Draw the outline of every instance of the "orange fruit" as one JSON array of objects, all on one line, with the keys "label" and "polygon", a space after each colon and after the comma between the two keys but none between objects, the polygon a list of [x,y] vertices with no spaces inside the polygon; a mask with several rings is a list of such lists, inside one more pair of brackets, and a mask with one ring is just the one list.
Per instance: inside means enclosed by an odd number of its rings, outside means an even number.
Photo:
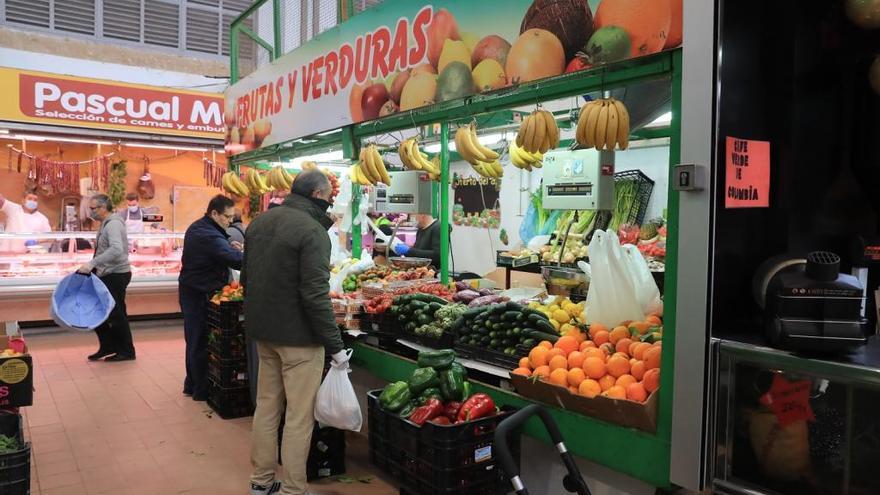
[{"label": "orange fruit", "polygon": [[660,317],[656,315],[650,315],[645,319],[646,323],[650,323],[651,325],[658,326],[662,325],[662,321]]},{"label": "orange fruit", "polygon": [[545,341],[541,341],[538,345],[548,350],[552,349],[553,348],[553,344],[551,342],[544,340]]},{"label": "orange fruit", "polygon": [[596,333],[592,338],[596,345],[600,346],[605,343],[609,342],[610,336],[608,331],[603,330]]},{"label": "orange fruit", "polygon": [[649,393],[656,391],[660,385],[660,370],[656,368],[654,369],[646,370],[642,382],[646,391]]},{"label": "orange fruit", "polygon": [[551,384],[565,387],[569,387],[567,378],[568,372],[564,368],[560,368],[552,371],[549,380]]},{"label": "orange fruit", "polygon": [[591,348],[596,348],[596,344],[592,341],[590,340],[586,340],[582,342],[581,343],[579,347],[579,351],[584,352],[586,349]]},{"label": "orange fruit", "polygon": [[[509,52],[504,71],[510,83],[515,84],[551,77],[563,73],[566,64],[564,48],[558,37],[545,29],[532,28],[524,31],[512,45]],[[670,7],[666,3],[667,11]]]},{"label": "orange fruit", "polygon": [[632,345],[630,355],[635,358],[640,360],[644,359],[644,354],[647,349],[651,348],[651,344],[643,342],[637,342]]},{"label": "orange fruit", "polygon": [[530,369],[522,367],[517,368],[511,372],[512,374],[519,375],[527,377],[531,376],[532,373]]},{"label": "orange fruit", "polygon": [[627,354],[623,352],[615,352],[610,356],[615,357],[620,357],[625,359],[629,361],[630,360],[630,356]]},{"label": "orange fruit", "polygon": [[603,331],[608,332],[608,328],[600,323],[594,323],[589,326],[589,335],[591,339],[595,340],[595,337],[598,332]]},{"label": "orange fruit", "polygon": [[615,385],[623,387],[625,389],[631,384],[637,382],[636,378],[629,374],[624,374],[617,378]]},{"label": "orange fruit", "polygon": [[587,377],[595,379],[599,379],[607,374],[606,364],[604,358],[592,357],[588,357],[584,360],[583,369]]},{"label": "orange fruit", "polygon": [[663,49],[672,23],[672,9],[669,0],[658,1],[630,0],[602,0],[597,8],[594,19],[595,30],[608,26],[616,26],[625,30],[631,39],[631,57],[636,57],[656,53]]},{"label": "orange fruit", "polygon": [[662,348],[658,346],[650,346],[652,347],[646,350],[643,357],[645,362],[646,369],[650,370],[651,369],[659,368],[661,363],[661,354]]},{"label": "orange fruit", "polygon": [[548,361],[554,357],[559,356],[566,358],[567,357],[564,351],[560,349],[554,348],[549,351],[548,352]]},{"label": "orange fruit", "polygon": [[611,356],[606,364],[607,370],[610,375],[616,378],[628,373],[629,373],[630,369],[630,365],[629,360],[620,356]]},{"label": "orange fruit", "polygon": [[629,338],[631,334],[630,333],[627,327],[623,326],[616,327],[610,332],[609,337],[610,342],[615,345],[621,340],[625,338]]},{"label": "orange fruit", "polygon": [[578,340],[573,337],[565,335],[567,336],[560,337],[555,344],[554,348],[560,349],[564,352],[566,357],[573,352],[578,350],[580,344]]},{"label": "orange fruit", "polygon": [[602,394],[603,396],[615,399],[627,399],[627,394],[626,390],[622,387],[615,385],[606,390]]},{"label": "orange fruit", "polygon": [[645,374],[646,370],[644,362],[640,360],[637,360],[633,363],[631,363],[631,367],[630,374],[638,380],[642,380]]},{"label": "orange fruit", "polygon": [[634,322],[629,325],[631,334],[636,335],[643,335],[647,333],[650,328],[655,326],[648,322]]},{"label": "orange fruit", "polygon": [[578,389],[577,387],[569,386],[568,389],[570,393],[574,394],[578,394]]},{"label": "orange fruit", "polygon": [[540,367],[548,364],[549,359],[548,355],[549,351],[544,347],[539,345],[530,351],[528,359],[532,369],[536,369]]},{"label": "orange fruit", "polygon": [[578,368],[582,367],[583,363],[587,356],[579,351],[575,351],[568,355],[568,369]]},{"label": "orange fruit", "polygon": [[519,363],[519,367],[529,369],[531,369],[530,358],[528,357],[524,357],[520,359]]},{"label": "orange fruit", "polygon": [[539,377],[542,381],[547,380],[550,376],[551,371],[548,365],[545,365],[538,367],[532,372],[532,376]]},{"label": "orange fruit", "polygon": [[613,376],[609,375],[605,375],[598,380],[599,385],[603,392],[606,391],[612,387],[615,386],[616,380]]},{"label": "orange fruit", "polygon": [[615,346],[616,351],[629,355],[629,349],[633,342],[630,338],[621,338]]},{"label": "orange fruit", "polygon": [[584,370],[580,368],[575,368],[568,371],[567,378],[569,386],[578,387],[586,378]]},{"label": "orange fruit", "polygon": [[606,356],[614,354],[616,351],[614,345],[609,342],[605,343],[600,346],[600,350],[602,350]]},{"label": "orange fruit", "polygon": [[602,391],[601,387],[597,381],[588,378],[581,382],[578,388],[578,393],[583,396],[591,398],[595,397],[601,393]]},{"label": "orange fruit", "polygon": [[680,45],[683,40],[683,0],[670,0],[671,12],[671,19],[670,26],[664,46],[664,49],[669,48],[674,48]]},{"label": "orange fruit", "polygon": [[550,361],[549,365],[551,372],[559,369],[568,370],[568,366],[567,359],[563,356],[554,356]]},{"label": "orange fruit", "polygon": [[625,387],[626,391],[626,398],[633,401],[640,402],[644,402],[647,398],[647,391],[642,383],[635,382],[630,384]]},{"label": "orange fruit", "polygon": [[604,364],[607,356],[601,349],[595,348],[589,348],[583,352],[585,358],[593,357],[601,359]]}]

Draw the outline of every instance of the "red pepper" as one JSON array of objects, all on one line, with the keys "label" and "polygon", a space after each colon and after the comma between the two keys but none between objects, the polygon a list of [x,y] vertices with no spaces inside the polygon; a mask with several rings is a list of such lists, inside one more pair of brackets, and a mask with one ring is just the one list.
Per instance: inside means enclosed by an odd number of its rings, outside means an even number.
[{"label": "red pepper", "polygon": [[443,415],[450,419],[452,421],[456,421],[460,410],[463,403],[456,401],[451,401],[446,403],[445,408]]},{"label": "red pepper", "polygon": [[474,420],[491,415],[495,412],[495,405],[493,400],[489,395],[482,393],[478,393],[473,395],[465,401],[460,410],[457,417],[457,422],[464,422]]},{"label": "red pepper", "polygon": [[420,426],[426,422],[443,414],[444,409],[443,404],[437,399],[433,398],[427,400],[424,405],[415,409],[409,419],[412,422]]},{"label": "red pepper", "polygon": [[450,425],[453,423],[452,422],[448,417],[444,416],[439,416],[435,418],[434,418],[428,422],[437,425]]}]

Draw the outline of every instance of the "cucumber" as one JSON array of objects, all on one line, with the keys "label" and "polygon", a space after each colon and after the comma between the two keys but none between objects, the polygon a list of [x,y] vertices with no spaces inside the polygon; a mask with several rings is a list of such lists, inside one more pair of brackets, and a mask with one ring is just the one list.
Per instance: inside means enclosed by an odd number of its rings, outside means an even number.
[{"label": "cucumber", "polygon": [[474,308],[470,308],[461,315],[465,317],[466,318],[471,318],[476,317],[485,311],[486,307],[476,307]]},{"label": "cucumber", "polygon": [[408,304],[410,308],[414,311],[419,309],[423,309],[428,307],[428,303],[420,300],[413,299]]},{"label": "cucumber", "polygon": [[419,293],[411,295],[412,300],[421,302],[426,303],[431,303],[435,302],[445,306],[449,302],[444,299],[430,294],[425,294]]},{"label": "cucumber", "polygon": [[433,302],[429,304],[429,308],[430,310],[432,315],[438,310],[445,306],[441,304],[436,302]]},{"label": "cucumber", "polygon": [[515,322],[521,314],[521,312],[515,311],[505,311],[501,316],[502,321],[511,322]]},{"label": "cucumber", "polygon": [[530,337],[521,341],[521,345],[528,348],[533,348],[538,344],[537,340],[531,337]]},{"label": "cucumber", "polygon": [[535,312],[537,313],[530,313],[527,318],[530,323],[534,324],[538,322],[538,321],[542,321],[549,322],[549,318],[545,315],[543,313],[539,313]]},{"label": "cucumber", "polygon": [[536,329],[542,332],[553,334],[557,333],[555,328],[549,321],[545,320],[540,320],[534,323]]},{"label": "cucumber", "polygon": [[[525,308],[521,311],[527,318],[533,315],[542,319],[548,319],[546,315],[543,313],[537,310],[530,308]],[[529,318],[530,320],[531,322],[531,318]]]},{"label": "cucumber", "polygon": [[523,306],[518,303],[512,301],[508,301],[504,306],[505,306],[506,311],[513,311],[520,312],[524,309]]},{"label": "cucumber", "polygon": [[530,338],[540,341],[546,340],[552,343],[554,343],[558,340],[559,336],[558,334],[551,334],[539,331],[534,331],[529,334]]}]

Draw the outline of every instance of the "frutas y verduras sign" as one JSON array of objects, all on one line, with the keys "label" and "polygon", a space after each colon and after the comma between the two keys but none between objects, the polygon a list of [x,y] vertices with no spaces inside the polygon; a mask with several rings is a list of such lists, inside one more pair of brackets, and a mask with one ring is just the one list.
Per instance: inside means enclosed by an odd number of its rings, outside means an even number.
[{"label": "frutas y verduras sign", "polygon": [[8,96],[0,102],[0,120],[117,130],[133,132],[218,139],[224,136],[222,95],[216,94],[154,87],[4,68],[0,68],[0,84]]},{"label": "frutas y verduras sign", "polygon": [[316,37],[310,42],[250,74],[227,90],[225,114],[227,153],[234,154],[432,104],[497,90],[510,86],[674,48],[681,44],[681,0],[505,0],[449,1],[434,5],[411,0],[389,0]]}]

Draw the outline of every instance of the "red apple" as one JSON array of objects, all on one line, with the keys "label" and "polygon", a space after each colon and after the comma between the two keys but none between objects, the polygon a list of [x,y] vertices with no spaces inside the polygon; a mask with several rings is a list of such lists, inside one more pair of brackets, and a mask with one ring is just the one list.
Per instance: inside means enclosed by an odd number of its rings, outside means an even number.
[{"label": "red apple", "polygon": [[389,96],[388,91],[384,83],[375,83],[364,90],[361,102],[361,106],[364,120],[371,120],[377,118],[383,105],[389,100]]},{"label": "red apple", "polygon": [[404,87],[410,76],[410,71],[402,71],[395,76],[392,83],[390,93],[390,97],[392,101],[398,104],[400,103],[400,98]]},{"label": "red apple", "polygon": [[428,43],[428,58],[433,67],[437,67],[444,43],[447,39],[456,40],[456,41],[461,39],[456,21],[452,14],[445,8],[441,8],[434,13],[431,23],[428,27],[427,31]]}]

